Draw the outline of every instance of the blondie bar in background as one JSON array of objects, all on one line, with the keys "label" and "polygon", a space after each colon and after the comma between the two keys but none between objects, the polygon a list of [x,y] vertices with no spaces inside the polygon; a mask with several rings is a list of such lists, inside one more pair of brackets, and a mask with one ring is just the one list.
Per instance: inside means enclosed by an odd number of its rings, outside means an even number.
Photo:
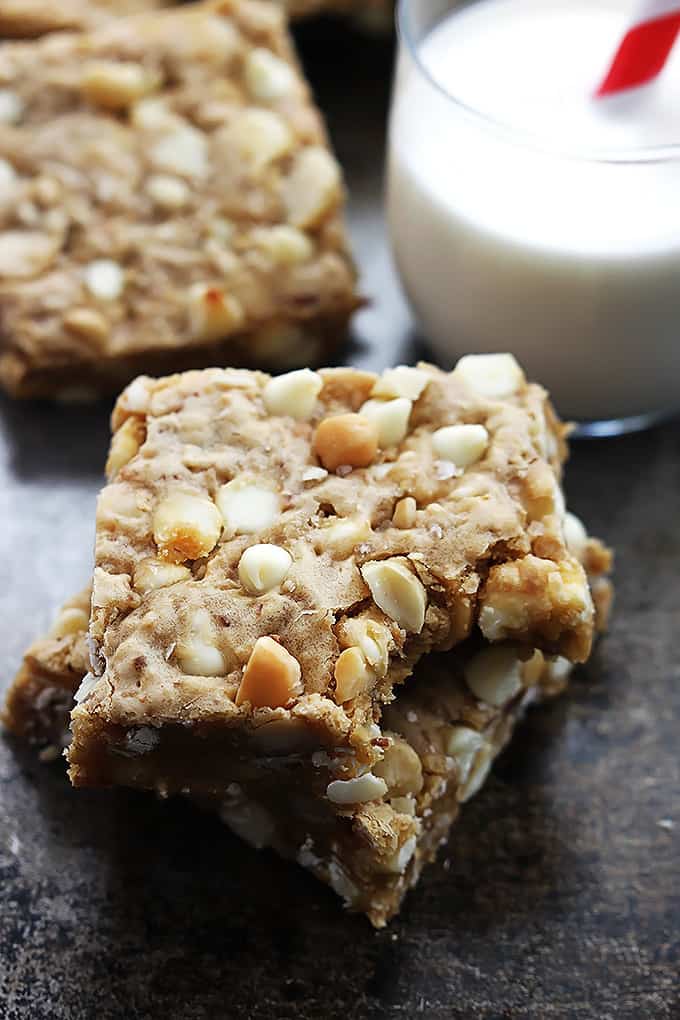
[{"label": "blondie bar in background", "polygon": [[341,215],[343,192],[341,175],[288,38],[283,11],[269,3],[224,1],[189,5],[121,19],[93,32],[53,34],[32,42],[7,44],[0,49],[0,383],[15,396],[84,397],[115,389],[140,371],[164,371],[203,364],[260,364],[288,367],[326,357],[345,336],[348,319],[357,305],[354,268],[348,254]]}]

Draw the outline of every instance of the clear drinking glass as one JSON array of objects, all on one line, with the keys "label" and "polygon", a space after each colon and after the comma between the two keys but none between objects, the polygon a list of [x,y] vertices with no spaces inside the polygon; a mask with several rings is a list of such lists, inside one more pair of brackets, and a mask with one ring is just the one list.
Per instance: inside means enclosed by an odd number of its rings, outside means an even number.
[{"label": "clear drinking glass", "polygon": [[[529,375],[549,388],[561,414],[578,421],[581,434],[609,435],[645,426],[680,409],[680,116],[643,132],[645,145],[578,146],[562,140],[554,122],[513,128],[513,117],[496,118],[465,104],[463,80],[458,89],[456,63],[452,60],[444,87],[423,61],[422,41],[449,14],[488,4],[438,0],[400,0],[398,11],[399,54],[393,92],[389,137],[388,218],[397,267],[418,322],[440,361],[450,365],[462,353],[512,350]],[[629,99],[610,106],[605,116],[626,118]],[[588,3],[592,9],[618,0],[562,0],[568,4]],[[537,4],[537,0],[503,0],[505,17],[514,5]],[[474,59],[494,64],[481,43]],[[501,74],[488,88],[505,88]]]}]

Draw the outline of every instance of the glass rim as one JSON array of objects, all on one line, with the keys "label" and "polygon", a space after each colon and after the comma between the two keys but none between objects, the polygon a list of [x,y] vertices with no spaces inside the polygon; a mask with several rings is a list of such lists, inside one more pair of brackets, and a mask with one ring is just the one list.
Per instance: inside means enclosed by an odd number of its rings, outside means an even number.
[{"label": "glass rim", "polygon": [[410,15],[411,9],[418,0],[398,0],[396,14],[396,28],[400,47],[404,47],[421,76],[435,91],[467,116],[506,138],[509,142],[546,153],[585,162],[626,164],[664,163],[680,160],[680,141],[665,144],[628,147],[577,147],[560,143],[531,132],[517,128],[506,122],[495,118],[462,101],[434,77],[421,59]]}]

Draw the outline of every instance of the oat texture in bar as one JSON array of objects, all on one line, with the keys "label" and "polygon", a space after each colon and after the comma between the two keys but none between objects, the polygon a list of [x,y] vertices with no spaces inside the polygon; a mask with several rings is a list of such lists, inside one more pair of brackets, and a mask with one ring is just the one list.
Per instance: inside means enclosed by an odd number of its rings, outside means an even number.
[{"label": "oat texture in bar", "polygon": [[0,53],[0,383],[14,395],[81,397],[116,388],[138,373],[228,362],[286,367],[317,360],[344,338],[348,318],[357,305],[354,269],[347,252],[341,214],[343,195],[341,176],[286,33],[282,11],[268,3],[224,0],[120,19],[93,33],[55,33],[33,42],[5,44]]},{"label": "oat texture in bar", "polygon": [[[277,377],[237,370],[205,370],[157,380],[138,378],[121,396],[114,411],[108,485],[99,498],[91,626],[93,674],[82,683],[73,717],[70,776],[76,785],[121,783],[202,794],[223,793],[230,771],[227,734],[236,741],[271,726],[294,725],[312,748],[349,748],[340,779],[350,779],[381,761],[381,749],[372,736],[381,709],[424,652],[449,649],[475,634],[490,643],[510,641],[582,662],[589,656],[594,626],[593,604],[585,570],[567,547],[559,472],[564,450],[563,433],[540,386],[529,385],[511,355],[464,358],[450,375],[430,366],[389,370],[380,377],[351,369],[303,370]],[[120,753],[140,725],[158,736],[154,753],[132,758]]]}]

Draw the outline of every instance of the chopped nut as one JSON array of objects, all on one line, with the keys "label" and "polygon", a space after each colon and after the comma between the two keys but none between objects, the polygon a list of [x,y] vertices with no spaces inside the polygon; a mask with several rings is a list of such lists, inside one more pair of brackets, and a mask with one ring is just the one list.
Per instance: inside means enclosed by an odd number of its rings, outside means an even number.
[{"label": "chopped nut", "polygon": [[301,671],[298,661],[281,645],[272,638],[267,636],[258,638],[246,666],[236,697],[237,706],[249,701],[253,708],[268,707],[272,708],[283,707],[302,692]]},{"label": "chopped nut", "polygon": [[477,393],[490,398],[502,399],[511,396],[521,388],[525,381],[523,372],[516,360],[511,354],[484,354],[482,355],[466,355],[459,360],[453,372],[454,376],[462,381]]},{"label": "chopped nut", "polygon": [[390,796],[402,796],[419,793],[423,786],[423,778],[421,761],[414,749],[401,737],[395,736],[392,743],[385,750],[383,759],[373,767],[374,773],[385,780]]},{"label": "chopped nut", "polygon": [[252,735],[252,742],[261,751],[270,756],[280,756],[308,751],[318,746],[318,741],[314,729],[303,720],[292,718],[279,718],[257,728]]},{"label": "chopped nut", "polygon": [[466,665],[464,671],[466,683],[474,695],[480,700],[499,708],[503,706],[522,690],[522,665],[515,647],[507,645],[499,645],[484,649],[476,654]]},{"label": "chopped nut", "polygon": [[465,468],[477,462],[484,454],[488,446],[489,436],[486,428],[480,425],[453,425],[438,429],[432,436],[433,449],[438,457],[453,463],[458,467]]},{"label": "chopped nut", "polygon": [[135,567],[133,579],[133,589],[142,594],[186,580],[190,580],[192,576],[190,569],[183,565],[170,563],[150,556],[141,560]]},{"label": "chopped nut", "polygon": [[425,589],[421,582],[409,568],[405,560],[398,558],[393,558],[385,560],[368,562],[361,567],[361,572],[375,602],[381,609],[403,629],[415,633],[420,633],[424,624],[427,597]]},{"label": "chopped nut", "polygon": [[466,802],[474,796],[482,787],[490,771],[493,760],[493,747],[484,740],[473,760],[467,780],[457,789],[457,800],[462,803]]},{"label": "chopped nut", "polygon": [[404,814],[415,818],[416,810],[416,805],[415,798],[411,795],[404,797],[390,797],[390,804],[394,811],[400,814]]},{"label": "chopped nut", "polygon": [[215,644],[215,627],[209,612],[205,609],[200,609],[195,612],[191,622],[188,635],[177,642],[176,653],[177,660],[183,672],[190,675],[203,676],[225,676],[228,671],[228,664],[223,654]]},{"label": "chopped nut", "polygon": [[250,163],[254,170],[261,170],[274,161],[286,155],[293,147],[294,139],[291,131],[286,122],[277,114],[270,110],[251,108],[240,113],[233,122],[223,129],[224,142],[230,150],[237,153],[244,162]]},{"label": "chopped nut", "polygon": [[107,320],[97,309],[87,308],[73,308],[65,315],[63,321],[66,328],[86,339],[101,342],[109,335],[109,325]]},{"label": "chopped nut", "polygon": [[280,512],[280,500],[278,495],[270,489],[250,481],[246,478],[237,478],[222,486],[217,495],[216,502],[229,535],[238,534],[247,534],[265,530],[275,524]]},{"label": "chopped nut", "polygon": [[113,434],[105,469],[107,478],[111,480],[137,453],[141,444],[144,440],[146,430],[144,425],[138,418],[132,417],[127,419],[119,429]]},{"label": "chopped nut", "polygon": [[148,410],[150,395],[150,386],[152,381],[147,376],[137,376],[125,389],[119,399],[119,404],[123,413],[138,414],[145,414]]},{"label": "chopped nut", "polygon": [[49,235],[36,231],[18,230],[0,232],[0,276],[15,278],[29,278],[37,276],[48,268],[56,256],[60,243]]},{"label": "chopped nut", "polygon": [[570,553],[577,559],[582,562],[585,556],[588,542],[588,537],[586,529],[582,522],[577,516],[570,512],[566,512],[564,519],[564,534],[567,547]]},{"label": "chopped nut", "polygon": [[408,529],[413,528],[416,522],[417,503],[413,497],[405,497],[397,503],[393,514],[392,521],[393,525],[400,529]]},{"label": "chopped nut", "polygon": [[335,558],[345,558],[351,555],[355,547],[371,538],[372,532],[369,521],[362,517],[354,517],[337,521],[322,529],[320,533],[323,539],[329,546]]},{"label": "chopped nut", "polygon": [[149,159],[158,170],[189,177],[204,177],[208,169],[208,143],[204,134],[186,122],[180,122],[155,142],[149,150]]},{"label": "chopped nut", "polygon": [[237,331],[242,326],[244,318],[243,308],[238,300],[217,287],[197,282],[189,289],[188,304],[190,329],[193,336],[204,341],[221,339]]},{"label": "chopped nut", "polygon": [[389,874],[403,874],[414,855],[417,845],[417,837],[414,835],[406,839],[406,840],[399,850],[382,862],[382,870]]},{"label": "chopped nut", "polygon": [[342,414],[324,419],[317,428],[314,438],[314,449],[325,468],[330,471],[336,471],[339,467],[346,466],[353,468],[365,467],[371,464],[376,456],[378,448],[378,430],[374,422],[359,414]]},{"label": "chopped nut", "polygon": [[341,652],[336,662],[334,676],[336,683],[335,700],[339,705],[353,698],[371,688],[376,679],[376,675],[367,664],[363,655],[358,647],[350,647]]},{"label": "chopped nut", "polygon": [[49,632],[49,636],[56,639],[60,639],[69,636],[85,632],[87,631],[89,622],[88,615],[82,608],[70,607],[62,610],[53,625]]},{"label": "chopped nut", "polygon": [[406,366],[399,366],[395,368],[386,370],[377,380],[371,392],[373,397],[386,398],[402,397],[413,401],[417,400],[429,382],[431,377],[422,370]]},{"label": "chopped nut", "polygon": [[251,239],[254,244],[272,258],[277,264],[286,265],[294,265],[308,261],[312,257],[314,250],[313,244],[308,236],[296,228],[285,224],[268,227],[260,227],[253,230],[251,234]]},{"label": "chopped nut", "polygon": [[349,780],[336,780],[329,783],[326,792],[328,799],[335,804],[344,805],[363,803],[381,799],[387,793],[387,786],[384,780],[375,776],[370,771],[363,775]]},{"label": "chopped nut", "polygon": [[185,181],[180,178],[164,174],[156,174],[149,177],[146,183],[146,192],[155,204],[163,210],[177,210],[182,208],[187,204],[190,194],[189,189]]},{"label": "chopped nut", "polygon": [[100,259],[89,263],[84,269],[84,279],[86,287],[94,297],[103,300],[116,300],[122,293],[124,285],[124,272],[117,262],[107,259]]},{"label": "chopped nut", "polygon": [[106,109],[115,110],[124,109],[131,105],[155,88],[159,83],[158,77],[151,74],[139,64],[130,62],[92,61],[86,65],[81,82],[81,88],[86,98],[91,102]]},{"label": "chopped nut", "polygon": [[308,369],[295,371],[270,379],[265,386],[263,393],[263,400],[268,413],[275,415],[288,416],[300,421],[308,420],[312,416],[318,395],[322,389],[323,383],[321,377],[316,373]]},{"label": "chopped nut", "polygon": [[156,509],[153,520],[153,529],[154,539],[162,557],[172,562],[180,562],[208,555],[218,542],[222,529],[222,518],[218,509],[210,499],[200,495],[177,492],[165,498]]},{"label": "chopped nut", "polygon": [[254,594],[263,594],[278,586],[284,579],[293,561],[288,551],[276,545],[270,544],[257,544],[246,549],[241,557],[238,568],[239,578],[244,588]]},{"label": "chopped nut", "polygon": [[390,651],[394,645],[392,635],[388,627],[384,624],[363,616],[350,618],[344,621],[341,628],[340,637],[341,644],[345,646],[357,646],[361,651],[365,659],[381,678],[387,674]]},{"label": "chopped nut", "polygon": [[388,400],[371,399],[362,406],[359,413],[368,418],[376,424],[378,431],[378,443],[381,448],[389,447],[398,444],[403,441],[408,431],[408,425],[413,402],[406,398],[396,398]]},{"label": "chopped nut", "polygon": [[245,63],[245,79],[248,90],[253,98],[265,102],[280,98],[292,91],[295,83],[295,75],[290,65],[266,48],[256,47],[250,51]]},{"label": "chopped nut", "polygon": [[290,174],[283,182],[282,195],[289,223],[303,229],[312,229],[320,225],[324,218],[338,206],[341,197],[340,176],[336,162],[326,149],[319,147],[308,147],[298,154]]},{"label": "chopped nut", "polygon": [[5,124],[15,124],[19,122],[23,114],[24,106],[22,99],[18,94],[10,89],[2,88],[0,91],[0,123]]}]

